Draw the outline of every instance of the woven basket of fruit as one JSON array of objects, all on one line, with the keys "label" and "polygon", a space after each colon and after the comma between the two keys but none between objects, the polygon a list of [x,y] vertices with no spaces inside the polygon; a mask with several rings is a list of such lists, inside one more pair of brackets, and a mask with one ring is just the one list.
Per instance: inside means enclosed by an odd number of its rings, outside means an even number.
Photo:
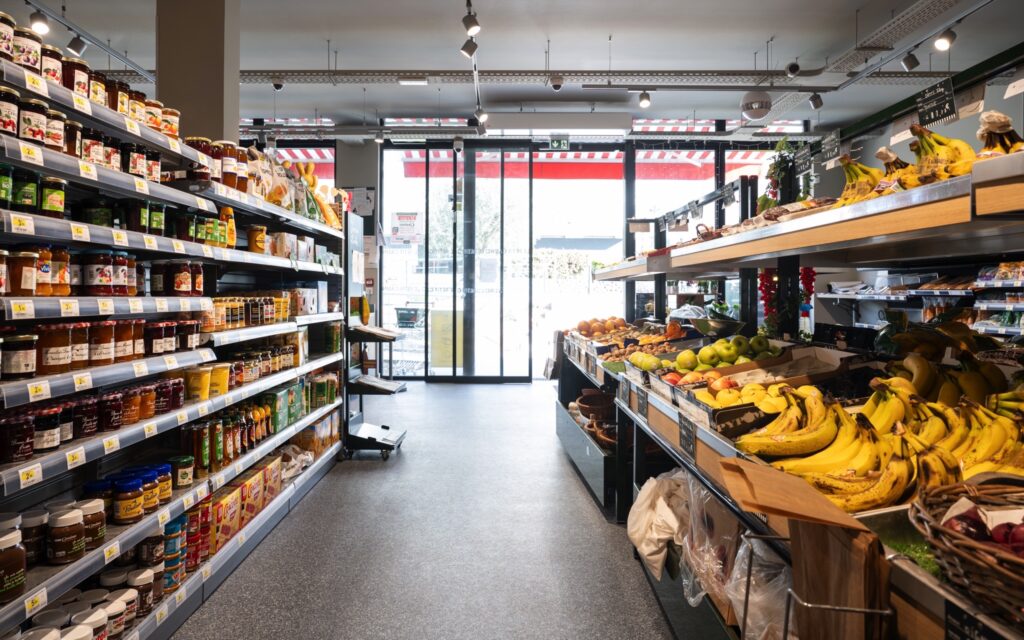
[{"label": "woven basket of fruit", "polygon": [[960,484],[941,486],[926,490],[911,504],[909,514],[911,521],[929,543],[946,579],[970,595],[972,599],[989,612],[1018,625],[1024,623],[1024,495],[1024,486],[1003,484]]}]

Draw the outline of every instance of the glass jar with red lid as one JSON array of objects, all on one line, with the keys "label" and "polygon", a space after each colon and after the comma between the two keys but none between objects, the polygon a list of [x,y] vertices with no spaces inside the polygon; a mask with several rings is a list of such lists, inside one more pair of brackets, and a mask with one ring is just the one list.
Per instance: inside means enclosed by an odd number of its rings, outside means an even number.
[{"label": "glass jar with red lid", "polygon": [[33,419],[34,434],[33,449],[34,453],[42,453],[57,449],[60,445],[61,440],[60,433],[60,418],[61,408],[57,406],[34,409],[29,412]]},{"label": "glass jar with red lid", "polygon": [[115,360],[116,341],[115,336],[116,321],[111,320],[91,322],[89,329],[90,359],[90,366],[100,366],[113,364]]},{"label": "glass jar with red lid", "polygon": [[108,296],[113,295],[114,277],[113,251],[98,249],[84,252],[83,275],[85,294],[89,296]]},{"label": "glass jar with red lid", "polygon": [[163,353],[173,353],[178,350],[177,328],[179,321],[170,320],[163,322]]},{"label": "glass jar with red lid", "polygon": [[198,261],[194,261],[190,263],[190,270],[192,286],[192,291],[191,295],[195,297],[202,297],[204,294],[204,264]]},{"label": "glass jar with red lid", "polygon": [[154,384],[155,390],[155,399],[154,403],[155,409],[155,415],[161,415],[171,411],[171,398],[173,387],[171,380],[165,379]]},{"label": "glass jar with red lid", "polygon": [[22,462],[28,460],[33,456],[34,448],[34,418],[28,414],[0,416],[0,463],[9,463]]},{"label": "glass jar with red lid", "polygon": [[119,296],[128,296],[128,265],[127,252],[121,251],[114,251],[112,254],[112,295]]},{"label": "glass jar with red lid", "polygon": [[99,417],[98,428],[102,432],[119,430],[123,424],[123,396],[121,392],[110,392],[100,396],[98,411]]}]

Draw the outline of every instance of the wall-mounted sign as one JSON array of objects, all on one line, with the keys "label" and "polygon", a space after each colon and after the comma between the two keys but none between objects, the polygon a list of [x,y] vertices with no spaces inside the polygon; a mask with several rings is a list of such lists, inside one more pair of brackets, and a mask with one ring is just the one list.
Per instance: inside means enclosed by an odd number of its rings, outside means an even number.
[{"label": "wall-mounted sign", "polygon": [[948,78],[922,91],[915,96],[919,122],[923,127],[936,123],[947,123],[957,120],[957,110],[951,78]]}]

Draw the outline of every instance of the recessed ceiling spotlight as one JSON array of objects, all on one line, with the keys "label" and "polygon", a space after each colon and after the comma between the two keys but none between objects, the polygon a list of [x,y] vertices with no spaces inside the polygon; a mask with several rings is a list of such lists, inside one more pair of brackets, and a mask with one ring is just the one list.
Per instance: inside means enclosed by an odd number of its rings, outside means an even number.
[{"label": "recessed ceiling spotlight", "polygon": [[461,47],[460,52],[467,58],[472,59],[474,56],[479,46],[471,36]]},{"label": "recessed ceiling spotlight", "polygon": [[646,91],[640,92],[638,103],[640,107],[644,109],[648,108],[651,104],[651,95]]},{"label": "recessed ceiling spotlight", "polygon": [[753,121],[761,120],[769,114],[773,105],[771,96],[767,92],[761,91],[750,91],[743,95],[740,106],[744,118]]},{"label": "recessed ceiling spotlight", "polygon": [[88,43],[78,35],[76,33],[71,41],[67,44],[66,48],[76,56],[81,57],[88,46]]},{"label": "recessed ceiling spotlight", "polygon": [[34,32],[40,35],[45,35],[49,33],[50,29],[49,23],[47,17],[40,11],[36,10],[31,14],[29,19],[31,28]]},{"label": "recessed ceiling spotlight", "polygon": [[913,52],[909,52],[901,59],[901,65],[905,72],[910,72],[920,66],[920,61]]},{"label": "recessed ceiling spotlight", "polygon": [[489,114],[479,106],[474,113],[474,117],[481,123],[486,123],[489,118]]},{"label": "recessed ceiling spotlight", "polygon": [[818,110],[822,108],[823,104],[823,100],[820,94],[814,92],[808,99],[808,104],[812,110]]},{"label": "recessed ceiling spotlight", "polygon": [[935,48],[940,51],[948,51],[957,38],[957,34],[951,29],[946,29],[943,33],[938,36],[934,42]]}]

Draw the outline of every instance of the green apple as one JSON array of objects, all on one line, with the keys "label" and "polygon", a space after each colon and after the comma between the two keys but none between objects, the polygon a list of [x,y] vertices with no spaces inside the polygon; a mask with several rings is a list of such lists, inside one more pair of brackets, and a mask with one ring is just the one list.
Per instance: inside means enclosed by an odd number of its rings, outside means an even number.
[{"label": "green apple", "polygon": [[727,338],[720,338],[714,343],[712,344],[716,345],[729,343],[729,339]]},{"label": "green apple", "polygon": [[660,364],[662,369],[663,368],[674,368],[674,362],[670,360],[661,360]]},{"label": "green apple", "polygon": [[676,368],[677,372],[683,375],[684,375],[691,372],[692,370],[693,369],[681,368]]},{"label": "green apple", "polygon": [[744,336],[740,335],[736,335],[731,338],[730,342],[740,355],[743,356],[750,352],[750,345],[748,339]]},{"label": "green apple", "polygon": [[754,361],[760,361],[772,358],[772,354],[768,351],[762,351],[757,353],[754,357]]},{"label": "green apple", "polygon": [[717,368],[726,368],[734,365],[732,363],[725,361],[723,361],[721,362],[714,367]]},{"label": "green apple", "polygon": [[704,346],[698,353],[698,359],[700,363],[710,365],[708,366],[713,366],[721,360],[718,350],[713,346]]},{"label": "green apple", "polygon": [[693,370],[699,372],[706,371],[710,370],[714,368],[713,366],[705,363],[701,363]]},{"label": "green apple", "polygon": [[775,345],[771,345],[768,350],[772,357],[777,357],[781,355],[784,350],[780,347]]},{"label": "green apple", "polygon": [[738,365],[748,363],[752,361],[751,358],[750,358],[745,355],[740,355],[736,360],[734,364]]},{"label": "green apple", "polygon": [[740,355],[732,344],[727,341],[723,344],[715,344],[714,348],[722,362],[733,363]]},{"label": "green apple", "polygon": [[686,369],[693,370],[699,363],[697,356],[693,350],[688,349],[679,353],[676,358],[676,365],[678,369]]},{"label": "green apple", "polygon": [[771,346],[769,341],[764,335],[757,335],[749,340],[749,346],[750,350],[756,353],[767,351]]}]

